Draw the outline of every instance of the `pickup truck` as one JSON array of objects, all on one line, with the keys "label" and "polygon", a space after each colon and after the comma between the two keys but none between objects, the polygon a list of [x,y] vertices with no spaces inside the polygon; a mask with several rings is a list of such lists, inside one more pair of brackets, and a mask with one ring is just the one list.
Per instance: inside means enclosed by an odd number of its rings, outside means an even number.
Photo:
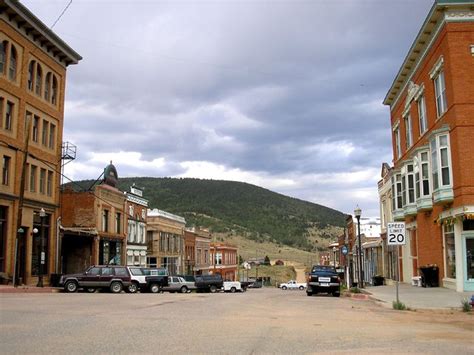
[{"label": "pickup truck", "polygon": [[196,275],[195,278],[195,285],[197,289],[197,292],[209,292],[214,293],[221,289],[223,286],[223,280],[221,275],[219,274],[214,274],[212,275]]},{"label": "pickup truck", "polygon": [[165,268],[149,268],[129,266],[127,268],[131,276],[131,283],[125,290],[131,293],[135,293],[139,290],[142,291],[149,290],[150,282],[147,283],[146,277],[149,276],[161,276],[161,277],[153,279],[153,281],[158,282],[160,287],[164,285],[164,276],[167,276],[169,274]]},{"label": "pickup truck", "polygon": [[306,287],[306,283],[298,283],[298,282],[294,280],[291,280],[286,283],[282,283],[277,286],[283,290],[291,289],[295,289],[304,290]]},{"label": "pickup truck", "polygon": [[308,277],[307,290],[306,289],[307,296],[311,296],[318,293],[331,293],[333,296],[338,297],[340,296],[340,285],[341,281],[339,276],[334,266],[322,265],[314,265]]}]

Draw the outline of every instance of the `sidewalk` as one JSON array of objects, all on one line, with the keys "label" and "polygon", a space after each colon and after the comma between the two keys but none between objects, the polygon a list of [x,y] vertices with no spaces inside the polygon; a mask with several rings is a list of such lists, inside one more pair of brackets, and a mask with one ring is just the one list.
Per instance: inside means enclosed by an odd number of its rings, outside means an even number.
[{"label": "sidewalk", "polygon": [[[426,288],[413,286],[403,283],[399,283],[399,301],[403,303],[408,307],[412,309],[448,309],[455,308],[460,309],[462,306],[461,302],[464,298],[469,300],[474,292],[457,292],[450,289],[440,287]],[[372,299],[381,301],[384,306],[392,308],[392,302],[396,300],[396,285],[391,285],[389,286],[368,286],[361,292],[369,293]]]},{"label": "sidewalk", "polygon": [[26,286],[22,286],[14,287],[11,285],[0,285],[0,294],[3,293],[52,293],[59,292],[59,289],[51,287],[46,287]]}]

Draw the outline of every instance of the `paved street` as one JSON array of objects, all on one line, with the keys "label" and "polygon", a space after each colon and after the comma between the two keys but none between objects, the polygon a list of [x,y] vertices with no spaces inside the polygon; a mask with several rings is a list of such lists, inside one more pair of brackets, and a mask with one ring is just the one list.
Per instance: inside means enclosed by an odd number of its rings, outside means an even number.
[{"label": "paved street", "polygon": [[320,352],[393,352],[452,353],[465,354],[474,352],[472,337],[474,326],[474,316],[456,311],[399,312],[382,307],[372,301],[322,296],[308,297],[302,291],[284,291],[276,289],[254,289],[242,294],[134,294],[83,293],[71,294],[60,293],[46,294],[1,294],[1,324],[0,339],[3,353],[106,353],[145,352],[176,353],[181,352],[204,353],[297,353]]}]

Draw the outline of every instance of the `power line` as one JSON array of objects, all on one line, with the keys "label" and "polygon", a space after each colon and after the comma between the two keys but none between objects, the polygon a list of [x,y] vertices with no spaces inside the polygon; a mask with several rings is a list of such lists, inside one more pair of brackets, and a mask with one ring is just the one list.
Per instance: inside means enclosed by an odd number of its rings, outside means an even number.
[{"label": "power line", "polygon": [[59,16],[58,17],[50,28],[51,29],[55,28],[54,27],[64,14],[67,10],[68,9],[72,2],[72,0],[70,0],[70,1]]}]

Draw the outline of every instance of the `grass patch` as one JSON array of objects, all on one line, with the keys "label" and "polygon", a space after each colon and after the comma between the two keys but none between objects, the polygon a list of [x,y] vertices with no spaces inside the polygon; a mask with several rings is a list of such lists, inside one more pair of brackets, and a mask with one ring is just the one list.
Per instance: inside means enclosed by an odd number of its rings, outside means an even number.
[{"label": "grass patch", "polygon": [[471,304],[470,306],[469,300],[465,298],[466,299],[461,300],[462,310],[464,312],[470,312],[472,309]]},{"label": "grass patch", "polygon": [[408,309],[405,304],[399,301],[397,302],[398,301],[393,301],[392,305],[393,307],[393,309],[398,310],[408,310]]},{"label": "grass patch", "polygon": [[357,287],[352,287],[350,290],[351,293],[361,293],[361,290]]}]

